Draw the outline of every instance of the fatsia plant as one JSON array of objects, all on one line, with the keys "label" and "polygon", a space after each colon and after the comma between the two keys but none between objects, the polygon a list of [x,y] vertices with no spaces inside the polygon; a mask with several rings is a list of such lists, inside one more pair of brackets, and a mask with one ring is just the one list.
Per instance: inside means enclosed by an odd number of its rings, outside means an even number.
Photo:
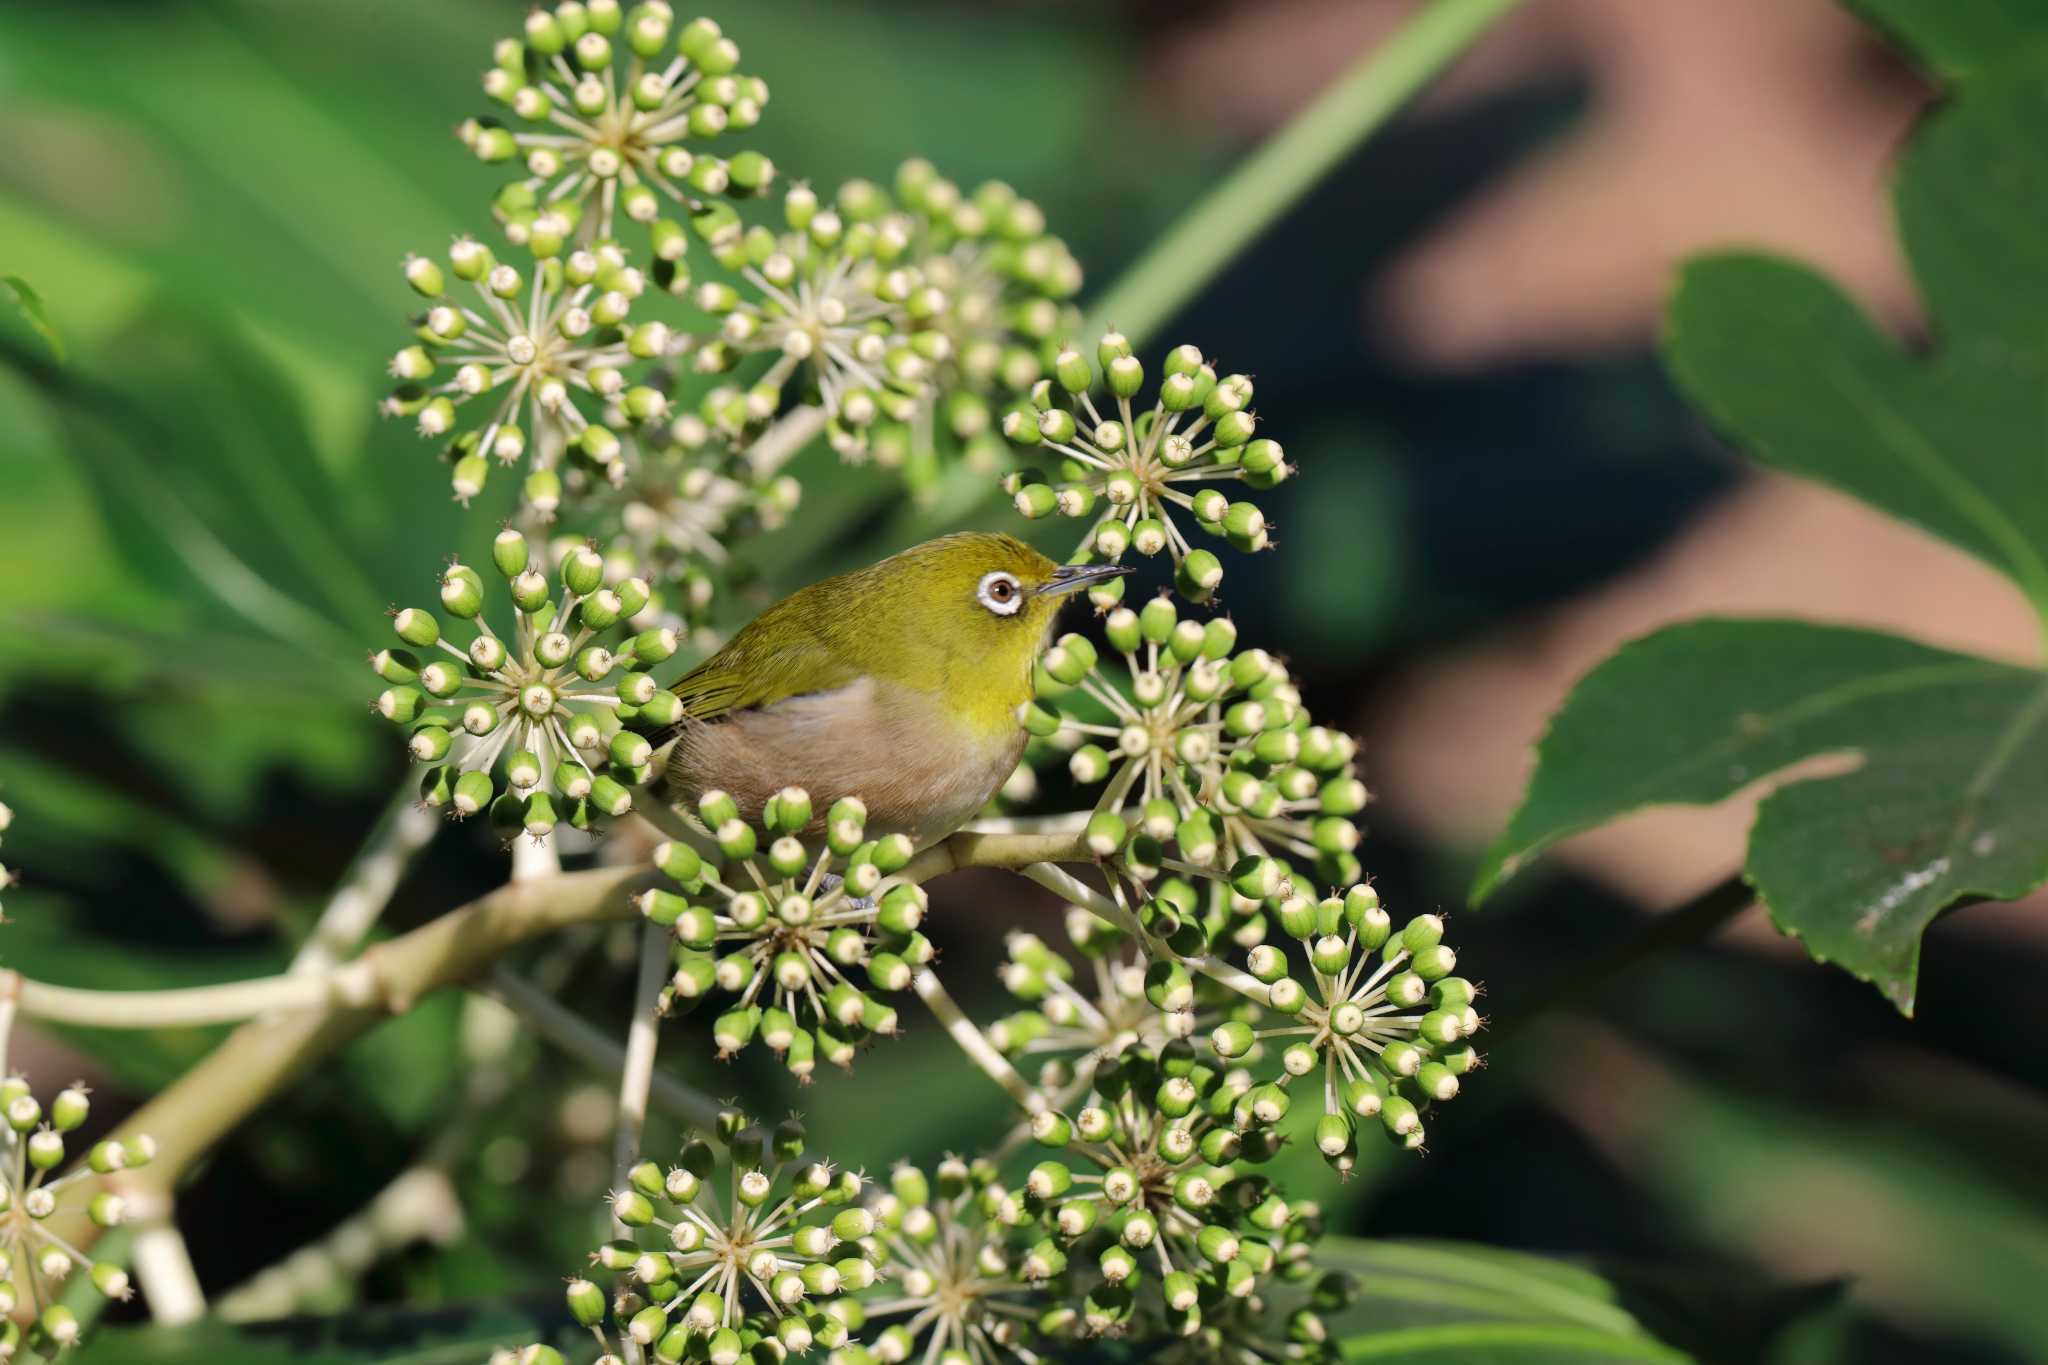
[{"label": "fatsia plant", "polygon": [[[1352,739],[1313,720],[1290,669],[1217,610],[1227,555],[1271,548],[1259,495],[1295,472],[1256,408],[1253,380],[1190,345],[1153,350],[1148,334],[1243,232],[1205,209],[1162,252],[1208,254],[1124,286],[1128,331],[1082,317],[1083,269],[1030,197],[999,181],[963,187],[920,158],[880,182],[796,183],[747,136],[773,134],[771,91],[720,24],[654,1],[560,0],[493,47],[459,145],[498,177],[465,234],[401,262],[412,305],[389,353],[383,417],[412,426],[460,505],[511,504],[484,555],[446,558],[428,602],[397,607],[369,657],[376,714],[396,727],[418,771],[285,975],[184,991],[77,992],[7,975],[0,1015],[140,1029],[254,1019],[124,1128],[59,1174],[87,1102],[76,1086],[41,1107],[17,1078],[0,1087],[11,1151],[4,1266],[30,1351],[68,1349],[82,1325],[57,1285],[77,1266],[104,1297],[127,1297],[127,1272],[90,1256],[101,1232],[137,1214],[137,1279],[162,1320],[197,1312],[166,1213],[176,1180],[237,1117],[379,1019],[493,966],[492,992],[543,1035],[619,1077],[608,1226],[563,1296],[567,1341],[498,1336],[476,1362],[1055,1361],[1105,1349],[1253,1360],[1334,1360],[1355,1277],[1318,1259],[1325,1218],[1275,1158],[1298,1142],[1347,1175],[1369,1141],[1412,1152],[1479,1065],[1480,1001],[1434,913],[1390,915],[1358,856],[1366,793]],[[1017,718],[1033,762],[1067,769],[1077,809],[988,821],[926,845],[873,830],[857,793],[825,803],[792,782],[754,813],[716,790],[674,809],[655,779],[682,705],[667,685],[744,621],[738,559],[768,557],[803,497],[795,459],[815,443],[923,501],[966,478],[1007,499],[1077,563],[1156,561],[1169,588],[1126,604],[1124,578],[1095,581],[1093,614],[1047,652]],[[660,1049],[769,1054],[806,1083],[934,1021],[1011,1121],[988,1151],[885,1175],[846,1169],[799,1119],[760,1123],[656,1068]],[[1007,985],[1028,1009],[985,1028],[953,1000],[926,932],[931,881],[974,867],[1014,871],[1064,902],[1062,932],[1013,939]],[[1454,0],[1339,86],[1314,146],[1284,149],[1286,178],[1257,201],[1268,217],[1507,5]],[[620,1047],[500,957],[552,930],[619,922],[641,943],[629,1034]],[[393,878],[446,817],[511,854],[506,886],[438,920],[362,951]],[[337,570],[318,618],[255,576],[242,613],[327,640],[329,616],[356,617],[370,578]],[[504,1045],[478,1033],[464,1103],[473,1122],[504,1098]],[[275,553],[349,560],[311,493]],[[651,1145],[646,1116],[658,1104],[695,1131],[679,1148]],[[194,512],[190,529],[235,583],[236,551]],[[9,283],[24,316],[43,322],[35,291]],[[192,537],[154,546],[190,562]],[[646,840],[636,811],[674,837]]]},{"label": "fatsia plant", "polygon": [[[1527,796],[1482,867],[1472,897],[1482,900],[1546,844],[1648,804],[1714,802],[1807,758],[1838,754],[1853,765],[1838,775],[1788,781],[1761,802],[1742,874],[1785,933],[1882,990],[1904,1014],[1913,1012],[1922,932],[1947,908],[1965,899],[2016,899],[2048,883],[2048,672],[1954,652],[1875,631],[1800,621],[1715,619],[1676,625],[1630,644],[1578,684],[1542,740]],[[2048,157],[2031,133],[2048,113],[2048,54],[2015,9],[1989,3],[1935,8],[1866,0],[1864,8],[1924,52],[1953,88],[1902,154],[1896,193],[1898,224],[1930,318],[1931,336],[1918,352],[1885,335],[1829,280],[1794,262],[1740,251],[1703,258],[1686,267],[1668,311],[1666,361],[1679,384],[1736,445],[1769,465],[1829,484],[1956,546],[2005,575],[2048,627],[2048,342],[2037,303],[2048,293],[2048,268],[2034,228],[2048,211]]]},{"label": "fatsia plant", "polygon": [[[1600,1276],[1502,1253],[1331,1238],[1300,1171],[1413,1159],[1480,1068],[1486,1018],[1441,915],[1381,903],[1358,824],[1369,798],[1355,741],[1312,715],[1290,667],[1225,612],[1236,560],[1275,549],[1261,494],[1298,474],[1250,375],[1153,333],[1223,262],[1513,3],[1439,0],[1291,125],[1084,312],[1085,271],[1028,193],[1000,181],[966,186],[914,156],[883,183],[812,184],[732,33],[656,1],[560,0],[491,47],[458,147],[483,165],[468,229],[402,260],[382,414],[411,427],[475,532],[383,627],[311,467],[264,545],[182,478],[155,480],[138,420],[121,478],[138,543],[280,640],[328,658],[339,620],[372,635],[370,701],[417,767],[284,973],[182,990],[77,990],[0,975],[0,1015],[154,1035],[197,1025],[241,1025],[117,1131],[72,1160],[88,1097],[0,1079],[0,1307],[11,1309],[0,1355],[70,1350],[85,1329],[78,1303],[129,1295],[106,1230],[133,1223],[134,1282],[166,1325],[202,1314],[170,1217],[179,1182],[231,1128],[352,1042],[446,987],[478,987],[530,1032],[615,1081],[615,1132],[575,1125],[611,1183],[549,1309],[439,1322],[340,1320],[295,1336],[286,1350],[513,1365],[943,1362],[1689,1359],[1645,1328]],[[1784,623],[1715,623],[1649,642],[1588,683],[1554,731],[1542,773],[1486,884],[1550,838],[1642,800],[1704,798],[1810,751],[1857,745],[1866,768],[1776,814],[1750,870],[1782,916],[1847,963],[1897,963],[1928,916],[1957,894],[2014,894],[2041,880],[2040,675],[1861,633]],[[876,481],[928,512],[965,485],[1073,562],[1151,566],[1157,596],[1104,580],[1036,665],[1014,800],[1057,788],[1071,809],[986,817],[926,846],[872,827],[864,802],[783,786],[757,815],[715,790],[675,809],[654,780],[680,704],[667,685],[745,620],[749,567],[775,561],[823,479]],[[2040,119],[2039,59],[1976,59],[2003,31],[1896,8],[1960,76],[1962,96],[1913,153],[1904,203],[1943,343],[1926,363],[1892,350],[1819,281],[1786,265],[1734,258],[1694,270],[1676,307],[1673,364],[1714,417],[1768,458],[1834,480],[1993,560],[2048,610],[2043,494],[2002,444],[2038,399],[2039,331],[2010,292],[2045,197],[2037,154],[2007,131]],[[942,1033],[1002,1133],[979,1151],[864,1171],[831,1157],[839,1134],[702,1095],[658,1059],[771,1061],[802,1085],[883,1072],[898,1034]],[[1053,918],[1004,942],[1005,1014],[977,1021],[941,979],[931,884],[965,870],[1012,872],[1057,898]],[[404,862],[448,824],[510,860],[504,885],[409,932],[371,941]],[[523,1122],[533,1098],[489,1012],[462,1021],[457,1128],[409,1178],[446,1178],[490,1121]],[[603,928],[637,945],[637,971],[609,963],[632,1012],[623,1041],[602,1035],[522,947]],[[2030,199],[2011,220],[1934,211],[1989,165]],[[1717,684],[1682,729],[1657,725],[1641,691],[1678,672]],[[148,1341],[263,1360],[255,1335],[210,1322]],[[359,1268],[386,1197],[306,1254]],[[1889,841],[1818,870],[1805,845],[1848,824]],[[235,421],[179,404],[170,347],[158,416]],[[142,1339],[110,1332],[86,1352],[136,1360]],[[221,1302],[249,1313],[291,1265]],[[8,278],[17,306],[52,339],[34,289]],[[649,1136],[656,1109],[690,1130],[678,1143]]]}]

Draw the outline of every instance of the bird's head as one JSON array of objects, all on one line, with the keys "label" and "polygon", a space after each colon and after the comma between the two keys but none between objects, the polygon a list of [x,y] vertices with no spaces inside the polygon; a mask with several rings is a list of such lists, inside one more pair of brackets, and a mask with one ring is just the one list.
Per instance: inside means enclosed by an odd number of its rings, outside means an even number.
[{"label": "bird's head", "polygon": [[962,686],[970,675],[1007,693],[1029,674],[1030,667],[1045,646],[1062,605],[1071,594],[1128,571],[1119,565],[1061,565],[1010,535],[963,532],[921,544],[863,571],[869,599],[898,605],[891,614],[906,637],[898,643],[912,655],[943,655],[942,669],[952,686]]}]

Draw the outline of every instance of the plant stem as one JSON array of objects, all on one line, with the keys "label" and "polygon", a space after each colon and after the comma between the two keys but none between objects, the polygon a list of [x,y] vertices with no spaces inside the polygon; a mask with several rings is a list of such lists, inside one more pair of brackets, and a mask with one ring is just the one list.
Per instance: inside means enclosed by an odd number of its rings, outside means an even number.
[{"label": "plant stem", "polygon": [[137,1224],[130,1252],[135,1276],[155,1322],[163,1326],[179,1326],[196,1320],[206,1313],[206,1304],[188,1248],[167,1210]]},{"label": "plant stem", "polygon": [[414,856],[430,841],[442,822],[436,814],[419,805],[411,781],[401,782],[380,820],[351,863],[312,930],[290,963],[293,974],[325,971],[354,952],[371,931]]},{"label": "plant stem", "polygon": [[651,869],[630,865],[567,873],[544,880],[509,884],[400,937],[374,945],[349,968],[363,967],[370,998],[346,1004],[334,1000],[247,1024],[124,1123],[116,1135],[130,1139],[145,1131],[158,1139],[162,1154],[146,1167],[121,1173],[122,1181],[162,1191],[226,1133],[280,1089],[384,1019],[409,1010],[433,991],[469,979],[514,946],[573,924],[634,919],[636,913],[626,894],[653,884]]},{"label": "plant stem", "polygon": [[[388,1017],[408,1011],[429,993],[473,978],[517,945],[571,926],[634,920],[637,913],[628,894],[657,883],[652,868],[633,865],[598,868],[509,884],[398,938],[378,943],[328,978],[308,978],[321,997],[305,1007],[247,1023],[108,1136],[128,1141],[146,1132],[157,1139],[161,1155],[145,1167],[93,1179],[93,1189],[114,1189],[134,1200],[159,1199],[224,1136],[288,1085]],[[1052,858],[1086,859],[1078,837],[979,835],[956,834],[924,851],[911,863],[921,881],[952,870],[983,866],[1013,868]],[[90,1196],[69,1202],[51,1221],[54,1229],[80,1247],[95,1241],[99,1230],[80,1212]],[[161,1000],[181,992],[77,992],[106,1004],[126,994]],[[345,975],[361,988],[344,999],[329,985]],[[6,974],[0,974],[0,1008],[6,1003]]]},{"label": "plant stem", "polygon": [[[626,1049],[551,996],[510,969],[500,966],[489,977],[489,991],[552,1045],[599,1071],[609,1073],[624,1072]],[[720,1107],[716,1101],[658,1070],[653,1074],[650,1095],[652,1102],[697,1129],[708,1129],[714,1124]]]},{"label": "plant stem", "polygon": [[961,1050],[1027,1114],[1035,1114],[1046,1108],[1047,1100],[1021,1076],[964,1013],[930,969],[920,969],[913,978],[913,986],[919,996],[952,1037]]},{"label": "plant stem", "polygon": [[1088,336],[1114,325],[1137,343],[1149,337],[1340,162],[1358,142],[1381,126],[1520,0],[1433,0],[1420,13],[1372,51],[1225,178],[1095,302],[1083,333]]},{"label": "plant stem", "polygon": [[1081,833],[988,834],[962,830],[918,853],[900,874],[906,881],[923,882],[956,870],[972,867],[1020,870],[1035,864],[1065,862],[1094,862]]},{"label": "plant stem", "polygon": [[446,1171],[436,1164],[410,1166],[376,1194],[365,1207],[280,1263],[266,1268],[217,1298],[212,1312],[223,1321],[246,1322],[282,1319],[305,1310],[306,1302],[321,1291],[356,1283],[378,1258],[421,1240],[444,1246],[461,1236],[465,1219],[457,1190]]},{"label": "plant stem", "polygon": [[1268,988],[1249,974],[1211,957],[1190,958],[1178,955],[1155,938],[1127,911],[1112,899],[1060,868],[1042,864],[1021,868],[1022,875],[1052,891],[1071,904],[1077,905],[1114,924],[1147,946],[1149,955],[1159,960],[1176,961],[1263,1005],[1271,1003]]},{"label": "plant stem", "polygon": [[559,874],[562,869],[555,834],[551,833],[538,840],[526,837],[518,837],[513,840],[511,852],[511,879],[516,882],[534,880]]},{"label": "plant stem", "polygon": [[[669,935],[663,928],[651,923],[642,925],[640,963],[621,1072],[618,1106],[618,1122],[614,1145],[614,1188],[624,1188],[627,1174],[640,1155],[658,1043],[660,1019],[657,1012],[661,989],[667,976]],[[614,1219],[614,1236],[631,1237],[632,1229]]]},{"label": "plant stem", "polygon": [[760,434],[745,451],[745,457],[752,473],[759,479],[771,478],[825,429],[827,415],[823,407],[808,404],[789,412]]},{"label": "plant stem", "polygon": [[1556,987],[1487,1030],[1495,1046],[1536,1016],[1589,999],[1601,986],[1634,965],[1671,947],[1707,940],[1757,902],[1756,893],[1737,872],[1680,905],[1658,915],[1628,940],[1596,961],[1586,964]]},{"label": "plant stem", "polygon": [[92,1027],[145,1029],[200,1026],[240,1021],[271,1012],[302,1009],[329,1003],[348,1003],[368,987],[360,972],[344,967],[330,971],[275,976],[209,986],[152,991],[107,991],[62,987],[22,979],[19,985],[19,1006],[24,1015],[51,1022]]}]

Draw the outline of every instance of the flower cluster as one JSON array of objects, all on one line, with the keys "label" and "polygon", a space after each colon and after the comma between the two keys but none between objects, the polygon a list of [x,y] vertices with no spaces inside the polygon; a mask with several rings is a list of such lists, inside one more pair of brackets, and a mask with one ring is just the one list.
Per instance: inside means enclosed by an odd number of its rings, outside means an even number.
[{"label": "flower cluster", "polygon": [[[1054,357],[1051,377],[1034,384],[1029,399],[1004,413],[1003,431],[1016,445],[1047,449],[1062,459],[1052,478],[1031,470],[1012,476],[1006,485],[1024,516],[1095,517],[1083,551],[1102,560],[1119,561],[1131,548],[1146,556],[1169,552],[1180,591],[1192,601],[1207,601],[1222,580],[1222,565],[1215,553],[1194,547],[1175,518],[1182,511],[1206,532],[1248,552],[1269,547],[1269,528],[1262,510],[1249,500],[1233,500],[1215,483],[1234,482],[1254,490],[1270,489],[1292,473],[1278,442],[1256,436],[1252,381],[1241,373],[1219,377],[1197,348],[1185,344],[1169,352],[1154,403],[1142,412],[1133,403],[1145,384],[1145,371],[1125,336],[1109,331],[1097,343],[1097,365],[1071,347]],[[1096,401],[1097,366],[1106,392]]]},{"label": "flower cluster", "polygon": [[485,615],[485,576],[457,562],[441,575],[441,605],[448,615],[468,623],[467,644],[450,639],[435,614],[413,607],[396,612],[393,626],[403,646],[374,653],[371,666],[390,685],[375,702],[377,713],[408,730],[411,756],[427,767],[420,786],[422,802],[464,818],[483,810],[508,838],[520,832],[541,838],[565,818],[579,829],[632,808],[631,786],[650,777],[651,744],[632,726],[658,729],[677,720],[681,704],[644,670],[674,654],[679,644],[675,631],[659,625],[633,632],[652,595],[644,581],[630,578],[607,586],[604,557],[585,544],[568,551],[552,580],[534,562],[525,536],[508,528],[493,543],[493,565],[510,590],[516,626],[508,639],[493,629]]},{"label": "flower cluster", "polygon": [[1089,1101],[1071,1115],[1049,1108],[1031,1120],[1031,1136],[1058,1154],[1033,1166],[1015,1200],[1047,1233],[1022,1263],[1027,1279],[1048,1281],[1067,1276],[1077,1291],[1039,1322],[1042,1329],[1077,1335],[1121,1334],[1152,1318],[1180,1336],[1191,1333],[1225,1305],[1255,1296],[1269,1279],[1306,1258],[1321,1221],[1313,1205],[1290,1203],[1256,1167],[1278,1152],[1289,1102],[1285,1086],[1259,1083],[1244,1068],[1212,1066],[1185,1040],[1154,1048],[1134,1046],[1098,1065]]},{"label": "flower cluster", "polygon": [[843,457],[903,467],[916,483],[932,476],[942,425],[976,462],[992,469],[1001,457],[989,399],[1022,393],[1043,374],[1052,338],[1077,320],[1068,299],[1079,286],[1081,272],[1062,242],[1046,233],[1043,212],[1001,182],[987,182],[968,195],[922,160],[898,169],[895,198],[871,181],[850,181],[827,203],[808,185],[797,185],[784,198],[784,232],[745,226],[730,207],[716,206],[694,220],[719,264],[737,278],[700,284],[695,302],[721,320],[721,333],[697,346],[693,361],[699,372],[726,374],[754,355],[772,362],[746,389],[727,389],[722,420],[741,430],[775,412],[791,379],[801,378],[805,396],[829,413],[828,437]]},{"label": "flower cluster", "polygon": [[1023,1278],[1018,1232],[999,1218],[1007,1197],[991,1163],[947,1158],[930,1174],[906,1164],[892,1170],[888,1188],[870,1198],[876,1224],[870,1243],[885,1281],[859,1303],[867,1319],[889,1322],[865,1344],[845,1347],[828,1356],[828,1365],[871,1365],[922,1359],[952,1365],[974,1365],[1013,1360],[1029,1365],[1058,1359],[1039,1342],[1034,1323],[1043,1310],[1044,1291]]},{"label": "flower cluster", "polygon": [[387,368],[399,385],[383,403],[384,414],[413,417],[423,438],[444,439],[455,495],[465,503],[483,490],[494,463],[508,466],[532,456],[522,495],[535,512],[549,516],[562,497],[562,465],[569,460],[614,482],[623,477],[621,427],[662,422],[669,414],[669,397],[651,384],[628,385],[627,367],[667,355],[673,338],[667,323],[633,320],[633,307],[649,286],[645,276],[615,243],[566,249],[568,221],[553,212],[538,219],[527,243],[537,259],[528,271],[498,260],[490,248],[470,237],[458,238],[448,251],[448,270],[424,255],[406,258],[405,279],[429,305],[414,321],[414,341],[396,353]]},{"label": "flower cluster", "polygon": [[1043,210],[1005,183],[990,180],[967,193],[927,161],[913,158],[897,168],[893,202],[875,185],[855,181],[840,192],[841,207],[858,220],[879,222],[881,231],[900,235],[928,281],[944,292],[946,307],[921,325],[942,334],[947,342],[934,366],[928,399],[914,411],[899,444],[887,430],[874,443],[877,459],[888,464],[899,454],[915,487],[921,487],[936,472],[937,436],[942,429],[959,443],[970,466],[993,472],[1004,460],[992,408],[1028,391],[1043,375],[1058,338],[1079,326],[1079,313],[1071,301],[1082,284],[1082,269],[1063,241],[1047,232]]},{"label": "flower cluster", "polygon": [[[132,1294],[128,1274],[115,1262],[95,1262],[49,1227],[49,1221],[64,1203],[66,1192],[98,1176],[143,1166],[156,1156],[156,1145],[148,1136],[98,1142],[69,1172],[52,1176],[67,1159],[67,1137],[87,1122],[90,1106],[88,1091],[79,1083],[58,1092],[46,1111],[20,1076],[7,1076],[0,1085],[0,1217],[0,1356],[13,1356],[23,1336],[16,1315],[32,1320],[31,1344],[48,1354],[74,1345],[81,1331],[78,1317],[58,1299],[73,1270],[84,1270],[96,1290],[106,1298],[124,1300]],[[117,1227],[126,1210],[121,1196],[102,1190],[85,1201],[84,1212],[100,1229]]]},{"label": "flower cluster", "polygon": [[630,555],[634,565],[651,583],[667,587],[677,623],[700,623],[716,592],[716,579],[730,564],[729,545],[743,537],[780,528],[797,505],[802,491],[796,479],[763,464],[712,432],[708,422],[691,412],[626,436],[627,457],[610,466],[603,481],[580,469],[571,469],[565,491],[579,503],[579,527],[608,538],[610,551]]},{"label": "flower cluster", "polygon": [[1147,957],[1128,935],[1080,907],[1069,907],[1065,919],[1066,939],[1081,959],[1080,967],[1033,934],[1015,930],[1006,937],[1007,959],[1000,971],[1005,989],[1026,1007],[996,1021],[988,1030],[989,1040],[1014,1063],[1037,1060],[1040,1091],[1056,1095],[1074,1086],[1084,1093],[1100,1063],[1135,1044],[1157,1048],[1169,1040],[1165,1019],[1146,994]]},{"label": "flower cluster", "polygon": [[792,1119],[766,1130],[730,1108],[718,1117],[713,1141],[688,1140],[673,1167],[642,1160],[610,1199],[612,1217],[633,1235],[605,1244],[592,1255],[593,1264],[613,1279],[611,1293],[589,1278],[570,1281],[566,1296],[571,1312],[608,1353],[623,1355],[626,1340],[655,1361],[741,1361],[763,1342],[792,1357],[844,1345],[851,1337],[842,1295],[867,1289],[877,1281],[875,1255],[868,1246],[876,1218],[861,1201],[864,1185],[860,1175],[803,1158],[807,1140],[803,1125]]},{"label": "flower cluster", "polygon": [[828,437],[843,456],[865,453],[869,426],[885,417],[906,418],[925,394],[934,361],[944,358],[948,344],[943,332],[919,328],[946,308],[944,292],[926,281],[902,238],[825,206],[808,186],[799,185],[785,195],[783,215],[788,231],[742,230],[735,214],[708,214],[698,220],[721,264],[738,275],[739,284],[708,280],[696,290],[697,306],[721,321],[720,333],[697,346],[691,363],[701,373],[724,374],[752,355],[773,356],[771,367],[753,380],[735,414],[742,425],[771,416],[780,408],[785,386],[801,373],[806,398],[819,403],[829,416]]},{"label": "flower cluster", "polygon": [[[798,1078],[809,1079],[819,1058],[845,1067],[866,1038],[897,1031],[897,1012],[880,997],[902,991],[933,957],[933,947],[919,930],[928,902],[922,887],[898,877],[914,850],[906,836],[866,837],[866,808],[855,798],[842,798],[817,821],[807,792],[787,787],[765,803],[761,833],[743,820],[731,795],[711,791],[699,799],[698,815],[724,861],[716,868],[687,843],[669,841],[656,849],[656,864],[681,891],[649,890],[637,902],[644,916],[673,934],[673,973],[660,999],[664,1011],[688,1009],[713,996],[725,1003],[712,1028],[721,1056],[730,1056],[757,1040],[775,1052]],[[808,832],[820,849],[815,855],[802,837]]]},{"label": "flower cluster", "polygon": [[1037,704],[1027,708],[1023,720],[1032,734],[1080,741],[1068,754],[1069,772],[1082,787],[1101,787],[1089,839],[1101,854],[1127,849],[1126,868],[1160,864],[1159,847],[1176,846],[1182,863],[1214,872],[1232,868],[1248,856],[1301,860],[1328,886],[1358,879],[1356,817],[1370,797],[1355,768],[1356,744],[1349,736],[1313,724],[1284,665],[1261,649],[1238,650],[1235,627],[1224,617],[1201,622],[1181,618],[1171,598],[1162,594],[1137,611],[1118,606],[1104,621],[1105,640],[1121,659],[1121,670],[1107,664],[1086,636],[1062,636],[1040,661]]},{"label": "flower cluster", "polygon": [[649,0],[625,11],[618,0],[571,0],[528,13],[523,40],[502,39],[482,80],[485,93],[504,107],[512,121],[470,120],[459,129],[463,142],[485,163],[521,162],[525,174],[503,185],[493,210],[515,244],[555,231],[543,221],[558,214],[577,240],[588,243],[612,239],[620,217],[645,226],[656,258],[677,262],[688,244],[675,215],[699,210],[704,196],[757,193],[772,182],[775,167],[760,152],[744,151],[728,159],[706,154],[704,142],[756,125],[769,96],[765,81],[739,73],[740,51],[712,19],[700,18],[679,27],[666,0]]},{"label": "flower cluster", "polygon": [[1266,1018],[1235,1018],[1215,1026],[1209,1041],[1222,1064],[1242,1064],[1277,1052],[1282,1085],[1304,1077],[1320,1088],[1321,1113],[1315,1127],[1315,1145],[1337,1170],[1347,1173],[1355,1163],[1357,1122],[1377,1118],[1390,1138],[1410,1151],[1423,1147],[1425,1111],[1458,1095],[1462,1078],[1480,1063],[1470,1040],[1483,1025],[1474,1005],[1479,988],[1455,974],[1456,954],[1443,942],[1444,922],[1434,914],[1418,915],[1396,932],[1373,887],[1360,885],[1319,902],[1301,896],[1284,903],[1275,917],[1296,954],[1273,942],[1251,947],[1244,960]]}]

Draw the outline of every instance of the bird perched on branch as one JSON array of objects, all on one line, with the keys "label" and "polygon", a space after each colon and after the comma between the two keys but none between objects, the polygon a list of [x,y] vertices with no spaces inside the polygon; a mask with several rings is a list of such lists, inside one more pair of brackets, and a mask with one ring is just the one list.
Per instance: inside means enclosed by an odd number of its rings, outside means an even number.
[{"label": "bird perched on branch", "polygon": [[751,823],[774,792],[793,784],[810,792],[820,813],[842,796],[858,796],[868,808],[870,830],[905,833],[920,842],[943,836],[975,816],[1016,768],[1027,738],[1016,712],[1032,695],[1031,674],[1067,595],[1128,571],[1117,565],[1060,565],[1007,534],[961,533],[926,542],[871,566],[803,588],[765,611],[671,688],[683,703],[684,718],[663,740],[670,743],[660,798],[693,805],[705,791],[726,791]]}]

